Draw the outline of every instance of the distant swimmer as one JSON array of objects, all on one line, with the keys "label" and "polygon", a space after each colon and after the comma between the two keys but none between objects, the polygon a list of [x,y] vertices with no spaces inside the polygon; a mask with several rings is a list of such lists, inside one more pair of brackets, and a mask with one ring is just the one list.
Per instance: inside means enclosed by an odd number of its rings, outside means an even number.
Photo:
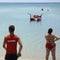
[{"label": "distant swimmer", "polygon": [[[14,25],[10,25],[9,28],[9,34],[4,38],[3,47],[6,51],[5,60],[17,60],[19,56],[20,57],[21,56],[22,44],[21,40],[18,36],[14,34],[15,28],[15,26]],[[18,53],[17,51],[17,42],[19,46]]]},{"label": "distant swimmer", "polygon": [[45,9],[42,8],[41,10],[43,11]]},{"label": "distant swimmer", "polygon": [[46,10],[49,11],[49,10],[50,9]]},{"label": "distant swimmer", "polygon": [[56,45],[55,41],[59,40],[60,38],[53,34],[52,35],[53,29],[51,28],[48,29],[48,34],[45,35],[46,43],[46,60],[50,59],[49,58],[50,50],[52,54],[52,60],[56,60],[55,54],[56,50]]}]

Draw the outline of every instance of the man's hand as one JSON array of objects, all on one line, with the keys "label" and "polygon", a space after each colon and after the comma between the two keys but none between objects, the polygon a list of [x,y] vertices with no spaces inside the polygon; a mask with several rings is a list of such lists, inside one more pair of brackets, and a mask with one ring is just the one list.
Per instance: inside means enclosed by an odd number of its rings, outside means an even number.
[{"label": "man's hand", "polygon": [[17,58],[21,57],[21,53],[18,53],[17,56]]}]

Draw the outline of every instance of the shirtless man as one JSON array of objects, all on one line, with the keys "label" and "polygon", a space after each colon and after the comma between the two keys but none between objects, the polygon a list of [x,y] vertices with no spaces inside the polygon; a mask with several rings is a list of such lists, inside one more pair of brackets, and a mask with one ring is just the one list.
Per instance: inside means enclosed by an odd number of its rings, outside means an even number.
[{"label": "shirtless man", "polygon": [[49,34],[45,35],[46,43],[46,60],[48,60],[50,52],[51,50],[52,56],[52,60],[56,60],[55,54],[56,46],[55,41],[59,40],[60,38],[52,34],[53,30],[54,29],[50,28],[48,29],[48,33]]}]

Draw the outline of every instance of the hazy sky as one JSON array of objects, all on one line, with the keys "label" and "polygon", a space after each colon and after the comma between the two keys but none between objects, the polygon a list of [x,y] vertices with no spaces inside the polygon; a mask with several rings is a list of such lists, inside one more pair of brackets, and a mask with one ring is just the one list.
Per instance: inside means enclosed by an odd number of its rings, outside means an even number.
[{"label": "hazy sky", "polygon": [[0,0],[0,2],[60,2],[60,0]]}]

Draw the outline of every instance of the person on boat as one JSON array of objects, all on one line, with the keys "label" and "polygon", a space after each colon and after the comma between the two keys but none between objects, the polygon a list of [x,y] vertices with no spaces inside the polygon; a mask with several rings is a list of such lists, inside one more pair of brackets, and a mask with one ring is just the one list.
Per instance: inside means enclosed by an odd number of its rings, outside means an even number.
[{"label": "person on boat", "polygon": [[[6,36],[5,36],[3,44],[3,47],[6,51],[5,60],[17,60],[19,56],[21,56],[22,47],[22,43],[20,38],[16,35],[14,34],[15,28],[15,26],[14,25],[10,25],[9,28],[9,34]],[[17,42],[19,45],[18,53],[17,51]]]},{"label": "person on boat", "polygon": [[29,18],[34,19],[34,16],[32,16]]},{"label": "person on boat", "polygon": [[41,21],[41,16],[37,16],[37,21]]},{"label": "person on boat", "polygon": [[39,15],[34,15],[34,18],[37,18],[38,16]]},{"label": "person on boat", "polygon": [[50,52],[51,50],[52,56],[52,60],[56,60],[55,53],[56,49],[56,45],[55,41],[59,40],[60,38],[57,36],[53,34],[52,35],[53,29],[51,28],[48,29],[48,34],[45,35],[46,43],[46,60],[48,60]]},{"label": "person on boat", "polygon": [[34,21],[35,20],[34,16],[30,15],[30,21]]}]

